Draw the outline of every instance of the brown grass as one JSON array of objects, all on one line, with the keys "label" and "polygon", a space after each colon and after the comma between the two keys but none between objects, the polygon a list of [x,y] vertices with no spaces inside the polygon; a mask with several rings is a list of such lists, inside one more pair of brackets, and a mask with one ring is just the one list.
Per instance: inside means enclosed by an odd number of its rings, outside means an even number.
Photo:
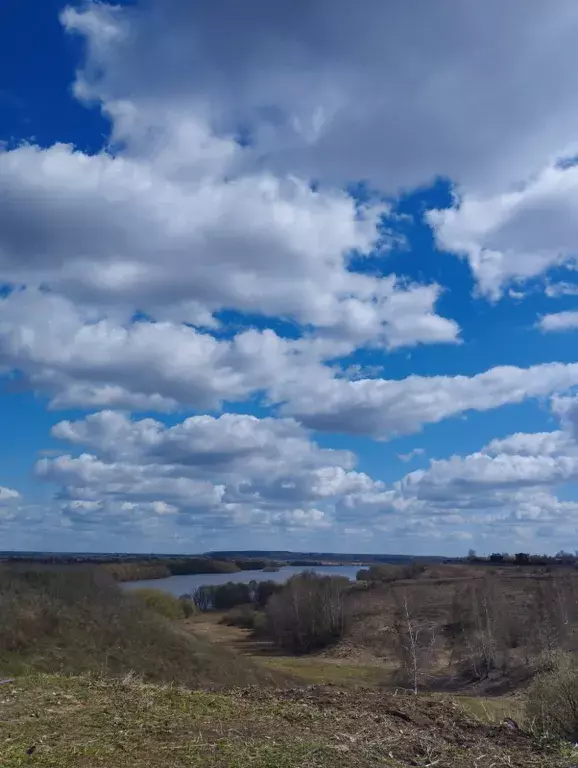
[{"label": "brown grass", "polygon": [[182,629],[181,622],[171,623],[150,608],[138,597],[123,592],[104,573],[88,568],[21,568],[7,567],[0,570],[0,677],[32,671],[124,675],[133,671],[147,680],[174,681],[188,686],[265,684],[279,681],[279,677],[244,659],[241,664],[236,654]]},{"label": "brown grass", "polygon": [[570,747],[541,745],[522,731],[484,724],[450,701],[425,699],[408,695],[390,695],[364,689],[347,692],[321,687],[276,691],[251,688],[215,693],[146,685],[133,678],[118,681],[44,676],[20,679],[2,689],[0,697],[0,764],[5,768],[33,765],[45,768],[297,768],[432,768],[480,768],[506,766],[513,768],[571,768],[577,757]]}]

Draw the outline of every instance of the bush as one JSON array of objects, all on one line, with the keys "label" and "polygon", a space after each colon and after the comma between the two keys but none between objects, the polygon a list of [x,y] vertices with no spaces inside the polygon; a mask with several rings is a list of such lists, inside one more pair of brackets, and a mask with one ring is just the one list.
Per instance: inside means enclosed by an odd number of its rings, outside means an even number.
[{"label": "bush", "polygon": [[254,629],[255,625],[255,618],[257,613],[253,607],[249,605],[241,605],[230,610],[223,618],[221,622],[230,626],[235,626],[246,629]]},{"label": "bush", "polygon": [[253,581],[248,584],[240,582],[230,582],[220,585],[204,585],[196,589],[192,598],[199,610],[203,611],[218,610],[222,611],[231,609],[237,606],[253,603],[263,608],[268,598],[278,587],[274,582],[257,582]]},{"label": "bush", "polygon": [[166,618],[172,620],[183,618],[184,614],[182,603],[172,595],[163,591],[152,588],[141,588],[132,590],[132,594],[143,601],[149,609]]},{"label": "bush", "polygon": [[198,610],[204,612],[214,609],[214,592],[216,588],[210,585],[202,585],[195,589],[192,594],[191,597]]},{"label": "bush", "polygon": [[379,564],[370,566],[368,569],[361,569],[356,576],[357,580],[362,581],[372,581],[376,582],[389,583],[400,580],[407,580],[416,578],[425,571],[425,566],[415,563],[410,563],[402,565],[397,565]]},{"label": "bush", "polygon": [[150,681],[174,681],[184,686],[256,684],[270,680],[275,674],[259,669],[246,658],[241,666],[237,656],[198,637],[180,631],[155,611],[151,610],[139,596],[120,590],[112,578],[101,569],[71,566],[57,567],[25,566],[0,566],[0,668],[5,676],[16,675],[31,670],[53,673],[76,674],[87,673],[123,676],[130,672]]},{"label": "bush", "polygon": [[198,611],[197,607],[191,596],[187,594],[183,594],[178,599],[180,603],[183,614],[186,619],[197,613]]},{"label": "bush", "polygon": [[283,583],[279,583],[268,579],[267,581],[253,582],[249,585],[251,589],[251,598],[256,607],[260,609],[264,609],[272,595],[279,593],[283,589],[284,585]]},{"label": "bush", "polygon": [[292,652],[305,653],[323,648],[338,640],[342,636],[346,626],[345,591],[349,584],[347,579],[318,575],[312,572],[306,572],[292,577],[280,591],[269,599],[266,610],[268,625],[268,634],[277,645]]},{"label": "bush", "polygon": [[578,740],[578,669],[569,656],[560,658],[554,671],[537,676],[528,690],[526,702],[526,720],[537,733],[546,736],[563,738],[573,741]]},{"label": "bush", "polygon": [[235,607],[249,604],[253,605],[258,609],[264,609],[270,597],[282,589],[283,585],[271,580],[258,582],[254,580],[248,583],[230,582],[220,585],[202,585],[193,592],[191,598],[198,610],[205,612],[213,610],[229,610]]},{"label": "bush", "polygon": [[265,638],[269,637],[269,626],[267,617],[265,613],[261,611],[256,611],[253,618],[253,635],[258,638]]},{"label": "bush", "polygon": [[229,582],[215,587],[214,596],[214,608],[217,610],[228,610],[237,606],[250,603],[250,592],[248,584],[239,582]]}]

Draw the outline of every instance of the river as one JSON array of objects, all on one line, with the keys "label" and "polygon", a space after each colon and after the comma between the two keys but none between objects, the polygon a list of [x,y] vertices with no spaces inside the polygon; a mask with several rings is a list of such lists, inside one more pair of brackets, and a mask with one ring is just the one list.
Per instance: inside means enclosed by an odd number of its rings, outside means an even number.
[{"label": "river", "polygon": [[229,573],[178,575],[161,579],[143,580],[123,583],[123,587],[129,589],[149,587],[165,591],[177,597],[184,594],[189,594],[201,585],[219,585],[228,582],[242,582],[247,583],[253,580],[258,581],[270,580],[282,583],[286,581],[295,574],[307,571],[314,571],[318,574],[336,576],[343,576],[351,580],[355,580],[357,572],[364,566],[356,565],[326,565],[305,567],[297,566],[285,566],[274,572],[266,572],[258,570]]}]

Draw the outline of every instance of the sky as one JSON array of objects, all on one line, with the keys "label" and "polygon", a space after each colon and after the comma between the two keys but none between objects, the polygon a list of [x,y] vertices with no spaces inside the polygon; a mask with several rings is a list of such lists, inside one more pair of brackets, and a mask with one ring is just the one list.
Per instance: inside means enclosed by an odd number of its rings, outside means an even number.
[{"label": "sky", "polygon": [[473,0],[402,3],[391,0],[134,0],[116,3],[3,0],[0,4],[0,494],[0,550],[196,552],[214,549],[276,549],[451,555],[524,551],[578,550],[578,100],[576,96],[578,5],[572,0]]}]

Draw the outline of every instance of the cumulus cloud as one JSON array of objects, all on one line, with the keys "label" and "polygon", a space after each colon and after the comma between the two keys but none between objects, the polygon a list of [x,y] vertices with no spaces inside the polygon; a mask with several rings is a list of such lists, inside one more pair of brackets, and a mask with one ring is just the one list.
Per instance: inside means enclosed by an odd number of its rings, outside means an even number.
[{"label": "cumulus cloud", "polygon": [[561,548],[569,536],[575,536],[578,505],[577,501],[558,498],[557,492],[578,480],[578,448],[576,422],[576,399],[567,397],[555,399],[553,410],[561,419],[561,429],[548,433],[517,433],[493,440],[479,451],[465,456],[455,455],[443,460],[433,459],[426,468],[408,473],[392,485],[340,502],[337,509],[338,517],[350,525],[363,525],[365,530],[375,530],[401,541],[416,542],[423,536],[433,541],[458,541],[471,539],[500,552],[506,539],[512,546],[541,547],[544,536]]},{"label": "cumulus cloud", "polygon": [[564,281],[549,283],[545,289],[545,294],[550,298],[557,298],[563,296],[573,296],[578,295],[578,285],[576,284]]},{"label": "cumulus cloud", "polygon": [[18,519],[23,501],[20,493],[14,489],[6,487],[0,486],[0,529],[4,529]]},{"label": "cumulus cloud", "polygon": [[505,438],[495,438],[483,448],[483,453],[493,456],[502,454],[524,456],[556,456],[575,451],[576,447],[572,437],[566,431],[558,430],[553,432],[531,433],[516,433]]},{"label": "cumulus cloud", "polygon": [[94,4],[81,11],[69,9],[62,16],[67,28],[84,36],[88,49],[87,63],[77,77],[77,94],[115,104],[131,92],[134,100],[161,111],[177,104],[190,103],[221,136],[243,128],[248,144],[244,165],[266,164],[271,168],[340,183],[362,177],[386,191],[419,185],[437,176],[447,176],[464,185],[480,188],[503,186],[535,173],[539,165],[577,141],[573,127],[578,116],[572,76],[577,59],[574,41],[578,23],[578,10],[572,0],[559,0],[554,12],[536,0],[512,0],[506,13],[500,0],[489,0],[480,7],[443,0],[434,7],[427,0],[401,7],[375,0],[368,0],[360,10],[344,0],[269,3],[264,0],[249,0],[241,4],[226,1],[192,4],[182,0],[151,0],[136,7],[116,8]]},{"label": "cumulus cloud", "polygon": [[[313,190],[308,182],[292,177],[279,178],[266,171],[241,176],[230,167],[230,157],[243,150],[232,140],[217,139],[194,121],[178,115],[156,134],[154,146],[139,146],[137,152],[86,154],[64,144],[45,149],[26,145],[0,153],[0,274],[8,283],[46,286],[76,303],[87,304],[129,320],[136,312],[160,319],[217,329],[221,324],[215,314],[225,310],[283,318],[359,344],[393,347],[423,343],[456,342],[459,330],[456,323],[434,313],[440,286],[409,284],[393,275],[377,277],[350,270],[351,254],[365,253],[380,245],[379,220],[386,210],[382,203],[360,205],[340,190]],[[173,151],[176,170],[164,155]],[[136,112],[136,125],[148,118]]]},{"label": "cumulus cloud", "polygon": [[565,433],[569,434],[574,441],[578,442],[578,397],[565,396],[567,397],[554,397],[552,400],[552,409],[554,414],[559,418],[564,429]]},{"label": "cumulus cloud", "polygon": [[578,456],[524,456],[509,454],[490,456],[483,453],[474,453],[464,458],[455,456],[448,460],[434,461],[427,470],[418,470],[406,476],[402,482],[404,492],[415,494],[421,499],[442,498],[450,500],[462,493],[472,493],[479,489],[490,488],[494,490],[502,488],[561,484],[578,478]]},{"label": "cumulus cloud", "polygon": [[19,492],[13,489],[8,488],[4,487],[0,487],[0,504],[4,504],[6,503],[20,498]]},{"label": "cumulus cloud", "polygon": [[0,300],[0,369],[8,372],[16,370],[28,375],[34,388],[53,394],[53,407],[121,407],[139,410],[171,410],[183,405],[201,408],[218,408],[223,400],[241,400],[292,377],[298,377],[303,381],[318,374],[320,356],[330,356],[352,349],[347,343],[320,344],[313,340],[284,340],[271,330],[248,330],[230,339],[219,339],[188,326],[167,321],[156,323],[144,321],[121,324],[99,313],[80,308],[57,294],[27,290],[12,293]]},{"label": "cumulus cloud", "polygon": [[[577,223],[578,201],[578,165],[551,164],[522,187],[488,196],[481,196],[472,191],[458,194],[454,207],[429,211],[426,218],[434,229],[438,247],[466,257],[482,294],[494,299],[499,298],[508,284],[519,283],[543,275],[556,266],[576,267],[578,227]],[[550,288],[549,296],[568,292],[568,287]]]},{"label": "cumulus cloud", "polygon": [[[294,318],[301,322],[330,327],[350,322],[374,323],[373,332],[379,332],[380,316],[357,318],[367,298],[383,304],[397,291],[394,279],[382,281],[348,274],[347,257],[351,250],[368,251],[377,237],[376,227],[378,210],[361,209],[343,192],[318,193],[293,178],[282,181],[267,174],[224,180],[222,171],[216,177],[199,174],[186,181],[168,179],[151,156],[136,159],[102,153],[91,157],[62,144],[45,149],[26,145],[0,154],[0,188],[1,214],[0,265],[5,276],[16,282],[46,283],[72,298],[122,308],[129,316],[136,309],[193,323],[216,325],[211,313],[226,308]],[[191,130],[190,151],[198,137]],[[434,289],[429,309],[437,297]]]},{"label": "cumulus cloud", "polygon": [[[557,499],[556,490],[578,480],[578,448],[574,419],[576,404],[574,398],[563,398],[554,402],[553,412],[561,417],[562,429],[547,433],[518,433],[493,440],[480,451],[466,456],[455,455],[445,460],[432,460],[426,469],[411,472],[394,485],[395,492],[412,505],[418,518],[426,509],[438,519],[456,515],[475,527],[512,526],[518,523],[535,524],[556,523],[560,535],[574,526],[578,503]],[[527,535],[539,535],[535,526]]]},{"label": "cumulus cloud", "polygon": [[168,411],[188,406],[217,409],[226,401],[242,401],[261,393],[270,404],[279,404],[284,415],[294,416],[311,427],[387,437],[418,431],[421,427],[470,410],[487,410],[529,398],[563,392],[578,384],[578,364],[547,364],[529,368],[499,367],[474,376],[409,377],[398,381],[377,378],[352,381],[341,377],[326,361],[351,352],[352,346],[346,341],[308,337],[292,340],[280,337],[272,330],[248,330],[229,338],[218,338],[183,324],[142,321],[119,324],[93,310],[80,308],[57,294],[27,290],[12,293],[0,300],[0,359],[3,372],[17,371],[28,376],[33,387],[51,394],[53,407],[97,407]]},{"label": "cumulus cloud", "polygon": [[532,525],[532,536],[539,536],[538,527],[555,523],[561,531],[572,523],[578,504],[556,498],[555,488],[578,479],[578,446],[568,427],[551,433],[517,434],[491,441],[483,450],[468,456],[431,461],[426,469],[411,472],[390,487],[355,469],[355,456],[349,452],[319,448],[305,429],[292,419],[259,418],[235,414],[191,417],[170,427],[150,418],[136,420],[118,412],[104,411],[77,421],[62,421],[53,428],[53,437],[94,452],[40,459],[36,469],[38,477],[60,487],[57,496],[64,519],[81,530],[89,530],[105,523],[110,528],[166,531],[166,525],[209,531],[249,526],[253,530],[313,530],[325,528],[335,531],[381,532],[403,539],[429,532],[432,539],[483,537],[500,528],[504,534],[519,538],[518,525]]},{"label": "cumulus cloud", "polygon": [[282,410],[297,417],[308,426],[326,430],[339,430],[385,437],[418,431],[423,426],[472,410],[485,411],[510,403],[518,403],[528,398],[542,397],[578,386],[578,364],[553,364],[535,365],[526,369],[510,366],[497,367],[473,376],[436,376],[430,377],[412,376],[401,380],[369,379],[354,381],[327,378],[318,383],[317,389],[290,386],[291,397]]},{"label": "cumulus cloud", "polygon": [[161,459],[165,462],[196,466],[204,472],[237,472],[249,469],[265,473],[282,468],[285,463],[322,466],[332,462],[349,469],[356,463],[352,452],[319,448],[311,442],[307,433],[297,422],[291,419],[258,418],[253,416],[227,413],[217,418],[205,415],[190,417],[170,428],[155,419],[132,420],[125,414],[112,411],[101,411],[76,422],[62,421],[51,430],[54,437],[95,450],[113,460],[124,460],[134,458],[151,463]]},{"label": "cumulus cloud", "polygon": [[96,454],[64,455],[39,460],[36,468],[37,476],[60,487],[59,497],[65,500],[64,511],[80,522],[88,516],[101,517],[104,513],[133,518],[135,509],[153,516],[175,514],[183,524],[221,525],[243,524],[297,527],[323,527],[331,524],[336,502],[381,492],[384,485],[354,470],[355,458],[350,452],[319,448],[297,422],[289,419],[258,418],[246,415],[225,414],[218,418],[207,416],[191,417],[171,427],[152,419],[133,420],[118,412],[104,411],[75,422],[65,421],[54,426],[53,437],[94,450]]},{"label": "cumulus cloud", "polygon": [[548,314],[540,318],[538,325],[540,329],[546,332],[551,332],[572,330],[578,328],[578,311],[565,311],[561,312]]}]

